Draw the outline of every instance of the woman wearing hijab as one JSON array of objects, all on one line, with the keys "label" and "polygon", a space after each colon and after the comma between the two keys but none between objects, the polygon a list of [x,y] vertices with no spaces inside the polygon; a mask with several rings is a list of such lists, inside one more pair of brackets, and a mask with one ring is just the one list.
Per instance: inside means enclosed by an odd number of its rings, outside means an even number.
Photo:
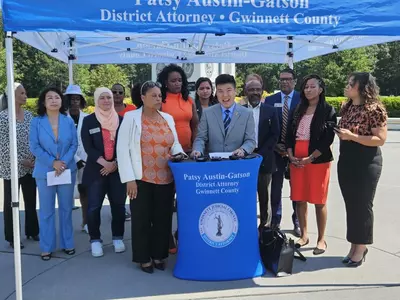
[{"label": "woman wearing hijab", "polygon": [[83,144],[88,157],[83,175],[82,184],[86,186],[88,197],[88,226],[91,244],[92,256],[97,257],[103,256],[102,243],[100,229],[100,213],[104,198],[106,194],[110,203],[112,216],[112,236],[114,248],[116,253],[120,253],[125,251],[125,246],[123,242],[125,215],[125,209],[126,189],[125,184],[121,183],[116,160],[116,145],[118,132],[122,119],[117,113],[114,108],[113,93],[107,88],[97,88],[94,94],[95,106],[95,112],[84,118],[81,134]]},{"label": "woman wearing hijab", "polygon": [[[18,185],[22,187],[23,198],[25,207],[25,234],[28,239],[31,238],[35,241],[39,241],[39,227],[36,209],[36,185],[35,180],[32,176],[34,164],[34,158],[29,148],[29,144],[28,140],[29,134],[30,124],[33,118],[32,113],[21,107],[26,104],[27,96],[25,89],[20,83],[14,83],[16,116],[17,147],[18,169]],[[13,226],[11,186],[10,144],[9,139],[9,116],[7,106],[7,98],[5,94],[1,97],[4,109],[0,113],[0,176],[3,180],[4,198],[4,226],[5,240],[9,243],[11,247],[14,247],[13,238]],[[21,242],[21,248],[25,247]]]}]

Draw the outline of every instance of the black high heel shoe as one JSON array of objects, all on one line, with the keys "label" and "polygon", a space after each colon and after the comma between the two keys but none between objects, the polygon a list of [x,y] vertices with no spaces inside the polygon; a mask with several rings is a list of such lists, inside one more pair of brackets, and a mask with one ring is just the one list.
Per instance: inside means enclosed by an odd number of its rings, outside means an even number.
[{"label": "black high heel shoe", "polygon": [[154,268],[158,269],[159,270],[164,271],[166,269],[166,265],[165,261],[160,261],[158,262],[154,262]]},{"label": "black high heel shoe", "polygon": [[361,266],[364,261],[365,263],[367,252],[368,254],[368,248],[364,251],[362,259],[358,261],[357,262],[353,261],[350,259],[346,266],[349,267],[357,267]]},{"label": "black high heel shoe", "polygon": [[[9,243],[10,247],[14,249],[14,242],[11,242]],[[24,246],[21,241],[20,245],[20,249],[24,249]]]},{"label": "black high heel shoe", "polygon": [[351,259],[349,256],[347,256],[343,258],[342,261],[343,264],[348,264]]},{"label": "black high heel shoe", "polygon": [[40,241],[40,239],[38,235],[34,236],[27,235],[26,237],[29,241],[30,238],[32,238],[32,240],[36,241]]},{"label": "black high heel shoe", "polygon": [[144,264],[140,264],[140,267],[143,272],[150,274],[154,273],[154,270],[153,265],[145,266],[142,265]]}]

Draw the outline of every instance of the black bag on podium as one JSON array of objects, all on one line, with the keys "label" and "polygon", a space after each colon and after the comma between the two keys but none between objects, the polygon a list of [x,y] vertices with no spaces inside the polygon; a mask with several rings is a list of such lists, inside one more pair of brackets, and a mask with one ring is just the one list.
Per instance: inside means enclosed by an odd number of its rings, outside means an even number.
[{"label": "black bag on podium", "polygon": [[[288,239],[282,231],[274,229],[266,228],[260,229],[260,238],[259,242],[261,258],[265,267],[272,272],[278,277],[288,276],[292,274],[293,266],[293,262],[294,258],[304,261],[306,261],[306,258],[295,247],[293,239]],[[296,252],[299,256],[294,256]]]}]

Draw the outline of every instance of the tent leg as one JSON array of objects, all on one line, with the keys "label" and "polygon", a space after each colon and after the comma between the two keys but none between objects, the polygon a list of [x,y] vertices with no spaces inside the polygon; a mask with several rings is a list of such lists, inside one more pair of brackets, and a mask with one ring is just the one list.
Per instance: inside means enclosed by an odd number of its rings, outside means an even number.
[{"label": "tent leg", "polygon": [[289,36],[287,37],[288,43],[288,45],[287,60],[289,68],[293,70],[294,68],[294,62],[293,55],[294,57],[293,44],[293,36]]},{"label": "tent leg", "polygon": [[292,56],[288,58],[288,64],[289,68],[293,70],[294,68],[293,56]]},{"label": "tent leg", "polygon": [[8,106],[8,113],[10,117],[9,120],[10,154],[11,168],[11,180],[12,202],[13,224],[14,257],[15,271],[16,299],[21,300],[23,299],[22,292],[22,281],[21,258],[20,240],[19,219],[18,174],[17,148],[16,129],[16,118],[14,117],[16,114],[15,103],[14,80],[13,55],[13,38],[11,32],[7,32],[5,40],[6,48],[6,58],[7,80]]},{"label": "tent leg", "polygon": [[72,85],[74,80],[73,79],[73,60],[71,59],[69,59],[68,62],[69,79],[69,85]]}]

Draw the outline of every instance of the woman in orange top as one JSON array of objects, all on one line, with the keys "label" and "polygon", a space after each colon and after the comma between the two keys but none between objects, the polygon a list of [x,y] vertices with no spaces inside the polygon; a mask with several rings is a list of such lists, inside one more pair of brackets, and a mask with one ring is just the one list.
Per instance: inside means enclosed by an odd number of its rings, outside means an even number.
[{"label": "woman in orange top", "polygon": [[172,64],[165,67],[158,75],[157,80],[161,85],[162,97],[163,102],[161,110],[173,116],[175,122],[179,140],[185,152],[187,153],[191,152],[192,144],[196,136],[198,123],[199,123],[196,108],[193,99],[189,96],[188,83],[187,77],[184,71],[179,65]]},{"label": "woman in orange top", "polygon": [[141,269],[147,273],[153,273],[154,269],[165,270],[165,261],[168,256],[169,236],[171,232],[172,217],[171,213],[174,195],[174,185],[172,173],[168,165],[168,159],[182,159],[186,157],[178,140],[174,122],[172,116],[159,111],[161,104],[161,90],[157,83],[149,81],[144,83],[141,89],[142,105],[139,105],[139,109],[125,116],[120,129],[117,146],[118,164],[122,183],[127,183],[127,194],[131,200],[130,205],[132,213],[131,229],[132,237],[132,260],[140,265]]},{"label": "woman in orange top", "polygon": [[[186,154],[192,153],[192,143],[196,137],[199,120],[196,107],[193,99],[189,96],[188,83],[187,77],[183,69],[179,66],[175,64],[170,64],[163,69],[158,75],[157,80],[161,85],[162,99],[162,111],[172,116],[174,120],[179,141]],[[172,254],[176,253],[176,247],[174,239],[171,233],[170,242],[170,253]],[[174,237],[177,238],[177,231]]]}]

